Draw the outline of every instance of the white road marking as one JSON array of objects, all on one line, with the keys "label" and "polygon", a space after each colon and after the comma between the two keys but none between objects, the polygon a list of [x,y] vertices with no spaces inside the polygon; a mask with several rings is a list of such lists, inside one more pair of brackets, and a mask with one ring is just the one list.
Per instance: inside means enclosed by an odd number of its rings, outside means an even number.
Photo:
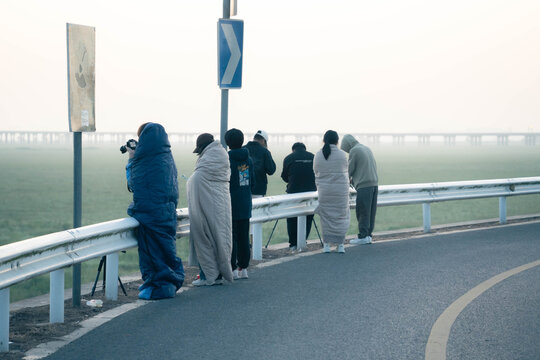
[{"label": "white road marking", "polygon": [[81,327],[73,332],[62,337],[58,340],[40,344],[36,347],[30,350],[25,353],[24,360],[38,360],[50,355],[57,351],[62,347],[81,337],[90,331],[105,323],[122,314],[131,310],[147,304],[150,301],[138,300],[133,303],[128,303],[105,312],[83,321],[80,323]]},{"label": "white road marking", "polygon": [[540,260],[538,260],[512,269],[495,276],[483,282],[472,289],[452,303],[439,317],[433,326],[426,346],[425,355],[425,360],[446,360],[446,348],[451,328],[457,317],[471,302],[487,290],[498,283],[512,276],[540,265]]}]

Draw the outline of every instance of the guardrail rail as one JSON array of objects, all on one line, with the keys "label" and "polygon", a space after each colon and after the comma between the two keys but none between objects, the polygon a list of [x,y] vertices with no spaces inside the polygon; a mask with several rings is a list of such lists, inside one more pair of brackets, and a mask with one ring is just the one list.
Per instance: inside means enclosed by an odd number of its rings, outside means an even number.
[{"label": "guardrail rail", "polygon": [[[139,224],[134,218],[125,218],[36,237],[5,245],[0,247],[0,351],[4,352],[9,350],[9,287],[22,281],[50,272],[50,322],[64,322],[64,269],[69,266],[107,255],[107,266],[105,295],[107,299],[116,300],[118,295],[118,252],[137,246],[136,231]],[[389,206],[415,204],[422,204],[424,232],[429,232],[431,228],[430,203],[445,201],[499,197],[499,220],[501,224],[506,224],[506,198],[510,196],[540,194],[540,177],[523,178],[449,182],[424,184],[390,185],[379,186],[378,206]],[[269,221],[291,217],[298,217],[298,248],[306,247],[305,225],[306,216],[313,213],[318,204],[318,192],[306,192],[253,199],[253,212],[251,220],[253,236],[253,259],[262,259],[262,224]],[[177,210],[179,238],[189,236],[189,212],[186,208]],[[355,205],[355,191],[351,189],[349,205],[352,209]]]}]

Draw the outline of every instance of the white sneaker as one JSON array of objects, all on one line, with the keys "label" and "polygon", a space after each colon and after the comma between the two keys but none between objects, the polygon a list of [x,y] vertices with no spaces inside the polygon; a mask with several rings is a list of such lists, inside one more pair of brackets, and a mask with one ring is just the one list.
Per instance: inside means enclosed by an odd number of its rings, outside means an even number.
[{"label": "white sneaker", "polygon": [[328,243],[324,243],[323,252],[325,253],[329,253],[331,252],[330,247]]},{"label": "white sneaker", "polygon": [[365,236],[367,237],[354,239],[349,242],[352,244],[370,244],[371,242],[371,240],[369,236]]},{"label": "white sneaker", "polygon": [[345,253],[345,251],[344,244],[339,244],[337,248],[337,252],[340,253]]},{"label": "white sneaker", "polygon": [[372,244],[372,236],[368,236],[369,238],[369,243],[367,244]]},{"label": "white sneaker", "polygon": [[290,246],[289,249],[290,251],[294,251],[297,250],[297,246]]},{"label": "white sneaker", "polygon": [[207,281],[199,278],[199,279],[194,280],[192,283],[193,286],[205,286],[207,285]]},{"label": "white sneaker", "polygon": [[242,279],[248,279],[248,274],[247,269],[242,269],[240,273],[239,274],[239,278]]},{"label": "white sneaker", "polygon": [[196,287],[203,286],[221,285],[223,284],[223,280],[221,279],[217,279],[213,282],[215,283],[211,283],[207,280],[203,280],[199,278],[199,279],[193,281],[192,284],[194,286],[198,286]]},{"label": "white sneaker", "polygon": [[239,279],[239,273],[238,269],[234,269],[236,270],[233,270],[233,279],[235,280]]}]

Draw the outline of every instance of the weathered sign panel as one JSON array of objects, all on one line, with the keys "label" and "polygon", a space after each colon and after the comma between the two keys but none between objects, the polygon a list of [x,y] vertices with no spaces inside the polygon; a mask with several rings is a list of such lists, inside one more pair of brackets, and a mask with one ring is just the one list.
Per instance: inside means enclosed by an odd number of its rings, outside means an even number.
[{"label": "weathered sign panel", "polygon": [[68,79],[69,125],[71,132],[92,132],[96,130],[95,125],[95,28],[87,26],[72,24],[67,23]]}]

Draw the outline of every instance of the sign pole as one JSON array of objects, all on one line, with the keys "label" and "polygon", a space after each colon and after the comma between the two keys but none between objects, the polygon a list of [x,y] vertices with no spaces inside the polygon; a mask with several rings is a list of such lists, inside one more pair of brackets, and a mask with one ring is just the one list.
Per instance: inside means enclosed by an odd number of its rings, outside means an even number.
[{"label": "sign pole", "polygon": [[228,107],[229,89],[222,89],[221,92],[221,118],[220,137],[220,141],[222,145],[226,150],[227,148],[224,137],[228,127]]},{"label": "sign pole", "polygon": [[[74,193],[73,202],[74,206],[73,211],[73,225],[75,229],[81,226],[82,212],[82,132],[73,132],[74,160]],[[81,263],[73,264],[72,305],[75,307],[80,307],[81,289]]]},{"label": "sign pole", "polygon": [[[73,228],[81,228],[82,210],[82,131],[95,131],[95,27],[66,23],[67,47],[68,93],[68,116],[70,132],[73,132],[73,147],[74,151],[73,164],[74,173],[73,182]],[[72,301],[73,307],[80,307],[81,299],[81,264],[73,264],[72,277]]]},{"label": "sign pole", "polygon": [[[228,107],[229,89],[221,89],[221,116],[220,137],[220,141],[223,147],[227,149],[224,137],[228,127]],[[223,19],[230,19],[230,0],[223,0]]]}]

